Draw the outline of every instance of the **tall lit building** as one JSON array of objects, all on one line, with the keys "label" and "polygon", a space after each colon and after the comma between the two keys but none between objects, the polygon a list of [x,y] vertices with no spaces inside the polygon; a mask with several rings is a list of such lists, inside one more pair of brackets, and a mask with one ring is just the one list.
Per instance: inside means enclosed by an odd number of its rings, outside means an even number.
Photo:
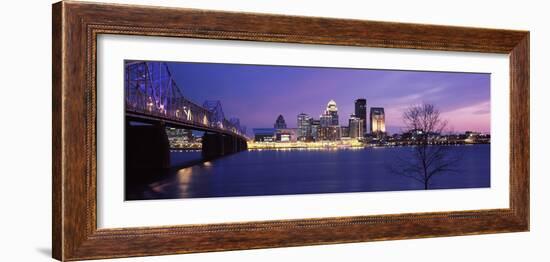
[{"label": "tall lit building", "polygon": [[277,118],[275,123],[274,126],[275,129],[286,129],[287,127],[286,123],[283,116],[281,115],[280,114]]},{"label": "tall lit building", "polygon": [[324,114],[320,116],[320,126],[323,127],[327,127],[331,126],[332,121],[332,117],[329,115]]},{"label": "tall lit building", "polygon": [[304,141],[309,140],[311,140],[311,117],[304,113],[302,113],[297,116],[297,120],[298,132],[297,131],[298,140]]},{"label": "tall lit building", "polygon": [[364,123],[363,119],[360,118],[354,115],[351,115],[349,119],[349,137],[352,138],[359,138],[363,137],[364,131],[363,127]]},{"label": "tall lit building", "polygon": [[382,134],[386,132],[385,123],[385,119],[384,108],[376,107],[371,107],[370,112],[370,116],[371,128],[370,130],[372,134]]},{"label": "tall lit building", "polygon": [[332,117],[329,115],[324,114],[320,116],[319,125],[319,140],[329,140],[330,129],[331,127]]},{"label": "tall lit building", "polygon": [[336,140],[340,139],[341,130],[340,129],[339,124],[338,109],[335,100],[330,100],[327,105],[327,107],[323,115],[320,116],[320,140]]},{"label": "tall lit building", "polygon": [[326,115],[330,115],[332,119],[331,120],[331,125],[334,126],[338,126],[339,124],[338,113],[338,109],[335,101],[334,100],[330,100],[327,105],[327,107],[325,113]]},{"label": "tall lit building", "polygon": [[316,141],[320,140],[320,128],[321,130],[320,120],[316,120],[312,118],[310,120],[311,132],[311,136],[312,140]]},{"label": "tall lit building", "polygon": [[362,98],[358,98],[360,99],[355,100],[355,113],[354,115],[362,120],[362,133],[361,134],[362,136],[365,131],[366,133],[367,113],[367,103],[366,99]]}]

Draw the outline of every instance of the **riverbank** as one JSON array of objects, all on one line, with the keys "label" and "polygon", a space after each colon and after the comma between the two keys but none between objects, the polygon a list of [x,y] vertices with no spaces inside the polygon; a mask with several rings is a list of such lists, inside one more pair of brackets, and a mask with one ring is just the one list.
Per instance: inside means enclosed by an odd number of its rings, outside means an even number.
[{"label": "riverbank", "polygon": [[[357,141],[358,142],[347,142],[340,141],[336,142],[259,142],[248,142],[248,148],[252,150],[265,149],[271,149],[275,150],[280,149],[357,149],[366,148],[389,147],[417,146],[419,143],[409,142],[400,142],[378,143],[365,143]],[[470,143],[459,141],[461,142],[448,142],[434,143],[429,145],[440,145],[453,146],[468,145],[489,144],[491,143]]]}]

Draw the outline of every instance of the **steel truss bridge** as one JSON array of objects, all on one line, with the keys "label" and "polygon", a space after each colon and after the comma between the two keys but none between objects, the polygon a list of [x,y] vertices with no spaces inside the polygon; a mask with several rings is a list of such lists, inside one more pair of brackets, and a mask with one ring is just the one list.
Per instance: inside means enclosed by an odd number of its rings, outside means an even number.
[{"label": "steel truss bridge", "polygon": [[174,80],[166,63],[158,62],[127,62],[125,73],[125,93],[126,115],[145,119],[162,120],[169,124],[180,127],[204,131],[209,131],[240,136],[246,138],[246,127],[240,126],[240,122],[238,118],[226,119],[220,101],[205,101],[201,106],[195,103],[186,98]]},{"label": "steel truss bridge", "polygon": [[[174,79],[166,63],[161,62],[125,61],[125,108],[126,122],[138,122],[151,124],[163,127],[167,126],[202,131],[206,131],[203,140],[203,156],[210,158],[240,151],[246,149],[246,126],[241,126],[238,118],[226,119],[220,101],[213,100],[207,101],[200,105],[186,98]],[[131,132],[133,128],[127,128],[126,133]],[[131,142],[143,144],[140,140]],[[149,138],[141,137],[142,141]],[[161,144],[166,141],[156,141]],[[145,149],[141,148],[141,151],[148,151]],[[131,135],[127,137],[136,137]],[[157,138],[163,140],[165,138]]]}]

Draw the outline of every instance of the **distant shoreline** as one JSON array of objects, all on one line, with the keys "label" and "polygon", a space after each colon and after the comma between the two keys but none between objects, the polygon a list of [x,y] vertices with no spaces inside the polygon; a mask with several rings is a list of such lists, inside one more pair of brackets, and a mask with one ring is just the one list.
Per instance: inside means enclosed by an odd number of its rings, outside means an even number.
[{"label": "distant shoreline", "polygon": [[[249,147],[248,151],[249,150],[266,150],[270,149],[274,150],[281,149],[313,149],[311,150],[320,149],[318,150],[325,149],[351,149],[374,148],[380,148],[403,147],[408,147],[419,146],[414,144],[397,144],[395,145],[373,145],[351,146],[259,146]],[[432,146],[462,146],[485,145],[490,145],[490,143],[465,143],[461,144],[441,144],[429,145]]]},{"label": "distant shoreline", "polygon": [[[313,150],[334,149],[352,149],[375,148],[407,147],[418,146],[414,144],[394,144],[390,145],[378,144],[368,144],[366,145],[317,145],[313,146],[299,145],[259,145],[249,146],[248,150],[252,151],[255,150],[266,150],[289,149],[309,149]],[[441,146],[461,146],[484,145],[490,145],[490,143],[460,143],[458,144],[434,144]],[[182,151],[195,152],[199,152],[202,150],[199,148],[170,148],[170,151]]]}]

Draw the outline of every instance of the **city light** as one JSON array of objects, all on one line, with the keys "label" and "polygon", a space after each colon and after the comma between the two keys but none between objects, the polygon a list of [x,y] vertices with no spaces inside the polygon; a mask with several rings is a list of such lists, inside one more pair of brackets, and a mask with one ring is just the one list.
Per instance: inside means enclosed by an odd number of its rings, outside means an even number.
[{"label": "city light", "polygon": [[427,136],[431,138],[427,143],[433,145],[490,144],[490,135],[469,131],[463,134],[456,135],[435,133],[427,133],[422,130],[411,130],[398,134],[389,135],[386,131],[386,119],[383,107],[371,107],[369,120],[370,124],[369,133],[365,128],[367,124],[367,104],[366,99],[360,98],[355,101],[355,112],[349,116],[348,126],[340,125],[337,103],[333,100],[329,101],[323,114],[317,120],[305,113],[297,114],[297,128],[288,128],[284,116],[280,114],[275,121],[274,128],[254,128],[254,140],[248,141],[248,148],[252,150],[271,149],[275,150],[292,149],[340,149],[390,146],[413,146],[424,142],[420,137]]}]

